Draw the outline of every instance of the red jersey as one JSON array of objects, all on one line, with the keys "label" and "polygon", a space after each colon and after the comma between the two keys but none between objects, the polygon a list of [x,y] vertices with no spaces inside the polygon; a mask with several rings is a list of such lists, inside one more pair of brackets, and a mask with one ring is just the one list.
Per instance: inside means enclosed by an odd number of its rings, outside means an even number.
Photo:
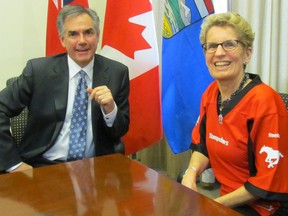
[{"label": "red jersey", "polygon": [[216,81],[210,84],[202,96],[199,119],[192,133],[192,143],[191,148],[202,153],[208,157],[216,178],[221,185],[220,191],[221,195],[229,193],[244,185],[249,192],[261,198],[251,206],[264,215],[268,215],[276,211],[279,206],[283,206],[283,203],[288,203],[288,113],[284,103],[280,95],[270,87],[261,82],[259,76],[250,74],[249,75],[252,81],[225,106],[220,114],[217,103],[219,91]]}]

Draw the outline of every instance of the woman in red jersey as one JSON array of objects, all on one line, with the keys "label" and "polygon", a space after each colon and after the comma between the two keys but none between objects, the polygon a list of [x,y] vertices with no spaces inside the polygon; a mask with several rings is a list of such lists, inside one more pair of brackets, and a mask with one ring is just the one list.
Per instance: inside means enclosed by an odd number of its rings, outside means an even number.
[{"label": "woman in red jersey", "polygon": [[251,27],[246,20],[236,13],[225,13],[221,14],[214,14],[207,17],[202,25],[200,37],[210,74],[215,79],[206,90],[202,96],[200,110],[200,117],[192,132],[192,154],[188,168],[183,177],[182,184],[196,191],[196,178],[206,169],[211,167],[220,186],[220,196],[215,201],[248,215],[288,215],[288,135],[287,131],[288,125],[288,112],[279,94],[270,87],[262,82],[258,75],[245,72],[246,65],[249,63],[252,53],[254,37]]}]

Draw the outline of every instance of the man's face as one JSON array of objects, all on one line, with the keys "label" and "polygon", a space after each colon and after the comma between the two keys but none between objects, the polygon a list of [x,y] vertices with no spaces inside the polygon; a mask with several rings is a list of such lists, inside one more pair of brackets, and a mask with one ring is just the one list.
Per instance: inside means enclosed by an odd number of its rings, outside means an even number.
[{"label": "man's face", "polygon": [[86,14],[81,15],[67,19],[64,23],[64,30],[65,28],[64,37],[60,38],[62,46],[66,48],[67,52],[72,59],[82,68],[86,66],[93,58],[96,51],[99,40],[99,35],[96,31],[95,27],[92,20],[90,16]]}]

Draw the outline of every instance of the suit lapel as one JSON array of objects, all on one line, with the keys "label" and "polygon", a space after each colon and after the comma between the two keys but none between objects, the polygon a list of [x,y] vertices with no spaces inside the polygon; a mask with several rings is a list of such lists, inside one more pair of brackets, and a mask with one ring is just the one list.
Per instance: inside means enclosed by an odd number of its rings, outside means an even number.
[{"label": "suit lapel", "polygon": [[52,91],[54,98],[56,112],[61,116],[65,115],[67,105],[68,95],[69,74],[68,67],[67,59],[67,55],[61,57],[57,63],[56,63],[52,73],[52,80],[51,80],[54,84],[54,88]]},{"label": "suit lapel", "polygon": [[[107,85],[108,85],[109,81],[108,66],[104,64],[104,62],[100,56],[99,55],[95,55],[93,70],[93,75],[92,88],[94,88],[98,86]],[[101,115],[100,106],[93,99],[91,103],[92,117],[96,121],[92,121],[93,127],[94,129],[95,124],[97,120]]]},{"label": "suit lapel", "polygon": [[108,85],[109,80],[108,71],[107,73],[108,67],[108,66],[104,64],[104,63],[98,55],[95,55],[94,65],[93,70],[93,81],[92,85],[94,89],[95,87],[103,85]]},{"label": "suit lapel", "polygon": [[53,84],[54,88],[50,90],[52,95],[53,93],[55,109],[55,113],[58,119],[54,133],[51,141],[54,143],[54,141],[57,137],[63,125],[66,114],[68,95],[69,73],[67,58],[67,55],[62,55],[58,60],[55,65],[52,69],[51,74],[51,81]]}]

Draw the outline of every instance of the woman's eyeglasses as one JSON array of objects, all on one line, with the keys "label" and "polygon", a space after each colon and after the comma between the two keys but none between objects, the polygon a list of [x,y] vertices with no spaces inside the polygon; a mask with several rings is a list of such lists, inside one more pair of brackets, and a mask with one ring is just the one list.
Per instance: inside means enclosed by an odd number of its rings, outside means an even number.
[{"label": "woman's eyeglasses", "polygon": [[227,40],[221,43],[215,43],[211,42],[204,44],[202,44],[202,47],[206,52],[211,54],[216,52],[217,49],[220,44],[221,46],[224,50],[224,51],[228,52],[232,51],[236,49],[239,43],[243,43],[241,41],[237,40]]}]

